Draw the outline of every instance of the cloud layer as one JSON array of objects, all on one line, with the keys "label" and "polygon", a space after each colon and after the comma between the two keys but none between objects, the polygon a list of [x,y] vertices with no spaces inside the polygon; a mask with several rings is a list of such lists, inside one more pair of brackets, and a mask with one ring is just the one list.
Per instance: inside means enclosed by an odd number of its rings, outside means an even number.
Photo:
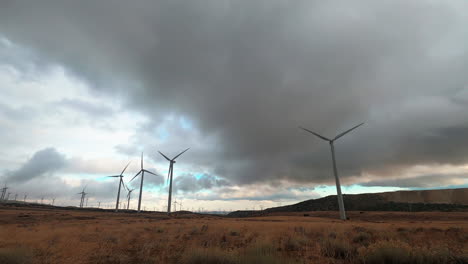
[{"label": "cloud layer", "polygon": [[[0,4],[0,34],[32,51],[39,65],[63,65],[71,73],[89,82],[92,89],[108,96],[109,100],[117,97],[124,101],[127,108],[140,112],[150,119],[133,136],[132,142],[123,142],[118,149],[122,154],[137,153],[142,145],[150,150],[155,161],[157,149],[178,151],[187,147],[193,147],[183,160],[191,166],[236,184],[247,184],[285,180],[319,184],[332,183],[329,150],[326,143],[296,128],[301,125],[330,137],[362,121],[366,121],[366,125],[337,141],[337,157],[340,170],[345,182],[356,183],[356,177],[368,173],[384,178],[397,176],[408,167],[420,164],[463,164],[468,162],[468,89],[468,36],[466,32],[468,4],[464,1],[353,1],[189,1],[48,1],[7,1]],[[64,100],[59,105],[97,115],[114,115],[111,110],[77,101]],[[161,141],[160,125],[169,115],[186,117],[191,123],[191,128],[184,130],[178,123],[165,128],[169,138]],[[188,191],[205,184],[187,174],[178,180],[182,190]]]}]

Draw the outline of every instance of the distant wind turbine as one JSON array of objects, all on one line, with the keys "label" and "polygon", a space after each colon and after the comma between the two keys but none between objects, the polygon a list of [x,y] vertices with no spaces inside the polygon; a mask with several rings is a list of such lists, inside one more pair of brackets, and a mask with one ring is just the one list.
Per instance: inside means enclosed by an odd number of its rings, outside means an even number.
[{"label": "distant wind turbine", "polygon": [[114,177],[119,178],[119,183],[117,196],[116,207],[115,211],[117,212],[119,207],[119,202],[121,190],[121,187],[123,183],[123,174],[129,165],[131,163],[129,162],[124,168],[121,173],[120,175],[108,176],[109,177]]},{"label": "distant wind turbine", "polygon": [[10,187],[7,187],[6,183],[5,185],[2,189],[2,192],[0,200],[4,200],[5,199],[5,195],[6,193],[9,188]]},{"label": "distant wind turbine", "polygon": [[129,206],[131,198],[131,193],[136,189],[127,189],[127,210],[129,210]]},{"label": "distant wind turbine", "polygon": [[144,174],[145,172],[153,175],[158,176],[158,175],[149,171],[144,169],[143,166],[143,154],[142,152],[141,159],[141,168],[139,172],[129,181],[131,181],[137,177],[137,176],[141,174],[140,190],[139,197],[138,207],[138,211],[139,213],[141,208],[142,192],[143,188]]},{"label": "distant wind turbine", "polygon": [[331,150],[333,166],[333,170],[335,178],[337,191],[338,202],[340,214],[340,218],[343,220],[347,219],[345,211],[344,205],[339,178],[336,164],[334,146],[334,141],[335,141],[353,130],[364,124],[365,123],[361,123],[361,124],[355,126],[339,134],[332,139],[330,139],[308,129],[302,127],[298,127],[324,140],[329,142]]},{"label": "distant wind turbine", "polygon": [[79,207],[82,208],[84,203],[84,200],[86,195],[85,190],[87,186],[85,186],[82,191],[83,192],[81,192],[77,194],[81,194],[80,204]]},{"label": "distant wind turbine", "polygon": [[191,148],[187,148],[187,149],[183,151],[171,159],[169,158],[165,155],[162,152],[158,151],[166,160],[170,162],[168,176],[169,186],[168,203],[168,207],[167,212],[170,213],[171,211],[172,190],[173,176],[173,169],[176,158],[177,158],[184,153],[190,149]]}]

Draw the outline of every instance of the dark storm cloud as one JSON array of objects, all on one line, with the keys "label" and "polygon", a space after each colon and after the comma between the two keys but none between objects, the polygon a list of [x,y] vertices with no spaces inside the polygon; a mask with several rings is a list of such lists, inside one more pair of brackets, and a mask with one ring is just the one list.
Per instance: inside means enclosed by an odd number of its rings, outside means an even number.
[{"label": "dark storm cloud", "polygon": [[[211,137],[218,139],[216,147],[202,149],[194,156],[201,157],[213,167],[216,174],[236,183],[247,183],[283,178],[320,183],[332,182],[328,147],[326,143],[297,129],[299,124],[330,137],[360,121],[367,121],[366,125],[337,142],[337,157],[341,174],[345,177],[367,171],[387,176],[414,164],[441,163],[459,164],[468,162],[468,141],[463,136],[466,131],[468,117],[467,96],[468,74],[468,35],[466,31],[468,4],[464,1],[314,1],[80,1],[5,1],[0,4],[0,33],[15,43],[31,48],[43,57],[45,63],[61,63],[70,71],[88,80],[101,92],[125,97],[128,106],[144,113],[155,123],[168,114],[181,114],[191,119],[202,140]],[[121,149],[131,150],[130,146],[121,145]]]},{"label": "dark storm cloud", "polygon": [[364,186],[370,186],[393,187],[413,188],[416,187],[431,188],[438,187],[454,185],[458,185],[464,181],[467,177],[466,174],[448,174],[444,175],[440,174],[434,174],[432,175],[426,175],[408,178],[390,179],[386,179],[373,181],[359,184],[359,185]]},{"label": "dark storm cloud", "polygon": [[201,177],[197,177],[192,174],[185,174],[178,176],[174,179],[174,188],[176,191],[189,192],[197,192],[203,190],[208,190],[213,188],[229,186],[232,185],[224,179],[220,179],[215,177],[211,175],[202,175]]},{"label": "dark storm cloud", "polygon": [[11,182],[26,182],[32,179],[37,178],[43,176],[49,176],[53,173],[60,169],[64,168],[67,164],[67,160],[64,155],[58,152],[53,148],[48,148],[38,151],[27,161],[18,169],[7,173],[6,181]]}]

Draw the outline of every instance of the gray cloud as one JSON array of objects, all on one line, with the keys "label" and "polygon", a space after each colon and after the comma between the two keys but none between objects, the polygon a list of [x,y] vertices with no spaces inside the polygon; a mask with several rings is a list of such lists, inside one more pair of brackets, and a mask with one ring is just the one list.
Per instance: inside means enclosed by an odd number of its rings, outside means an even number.
[{"label": "gray cloud", "polygon": [[94,118],[99,117],[108,117],[106,118],[112,117],[115,113],[115,111],[109,107],[77,99],[63,99],[60,101],[55,103],[55,105],[71,109],[78,112],[87,114],[88,115]]},{"label": "gray cloud", "polygon": [[[189,142],[203,141],[211,146],[192,150],[195,154],[186,159],[200,166],[212,167],[215,174],[239,184],[282,179],[320,183],[332,183],[329,150],[325,143],[295,128],[302,125],[330,137],[360,121],[367,121],[366,126],[337,141],[337,159],[343,178],[369,171],[385,176],[393,175],[410,165],[441,163],[459,164],[468,162],[468,142],[465,138],[468,114],[466,100],[468,61],[466,25],[468,5],[465,1],[392,1],[388,2],[362,1],[347,2],[339,1],[208,1],[204,2],[170,1],[111,1],[50,1],[7,1],[0,4],[0,33],[12,41],[36,51],[43,59],[42,64],[62,64],[71,72],[87,80],[100,92],[125,98],[127,106],[151,117],[150,126],[169,114],[186,116],[191,119],[197,136]],[[146,141],[147,133],[135,134],[135,144],[141,142],[154,149],[155,142]],[[187,137],[173,133],[181,146]],[[132,146],[122,145],[120,151],[133,151]]]},{"label": "gray cloud", "polygon": [[53,148],[46,148],[36,152],[28,161],[27,161],[19,168],[16,170],[8,172],[6,179],[9,182],[26,182],[32,179],[44,176],[49,176],[58,170],[63,168],[67,165],[67,161],[66,157],[62,154],[58,152]]},{"label": "gray cloud", "polygon": [[[117,192],[117,181],[99,181],[95,179],[80,179],[78,186],[65,181],[62,174],[71,169],[68,173],[72,173],[73,169],[79,168],[82,161],[75,158],[68,158],[54,148],[46,148],[36,152],[17,169],[11,171],[7,171],[5,176],[0,178],[0,182],[4,183],[9,187],[9,191],[13,195],[18,193],[18,200],[23,200],[25,194],[28,196],[28,201],[40,200],[42,197],[49,204],[53,198],[57,198],[57,202],[69,205],[80,199],[78,193],[85,187],[89,198],[94,202],[98,201],[109,202],[114,200]],[[147,184],[160,184],[162,177],[155,177],[158,179],[153,179],[146,177]],[[122,196],[126,192],[122,190]]]},{"label": "gray cloud", "polygon": [[385,179],[372,181],[364,183],[360,183],[361,186],[371,186],[392,187],[396,187],[411,188],[418,187],[429,188],[440,187],[444,186],[457,185],[463,182],[467,178],[465,174],[444,174],[446,175],[438,174],[433,174],[429,175],[424,175],[415,177],[407,178]]},{"label": "gray cloud", "polygon": [[201,177],[197,177],[192,174],[186,174],[178,176],[174,179],[174,190],[181,192],[197,192],[201,190],[208,190],[214,188],[229,186],[232,185],[224,179],[219,179],[214,176],[210,175],[204,175]]}]

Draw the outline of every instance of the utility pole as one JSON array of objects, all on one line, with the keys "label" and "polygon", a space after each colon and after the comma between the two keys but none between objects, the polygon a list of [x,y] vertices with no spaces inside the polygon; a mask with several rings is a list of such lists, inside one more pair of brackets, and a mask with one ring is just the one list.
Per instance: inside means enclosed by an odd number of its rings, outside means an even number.
[{"label": "utility pole", "polygon": [[25,194],[24,197],[23,201],[26,202],[27,194]]}]

